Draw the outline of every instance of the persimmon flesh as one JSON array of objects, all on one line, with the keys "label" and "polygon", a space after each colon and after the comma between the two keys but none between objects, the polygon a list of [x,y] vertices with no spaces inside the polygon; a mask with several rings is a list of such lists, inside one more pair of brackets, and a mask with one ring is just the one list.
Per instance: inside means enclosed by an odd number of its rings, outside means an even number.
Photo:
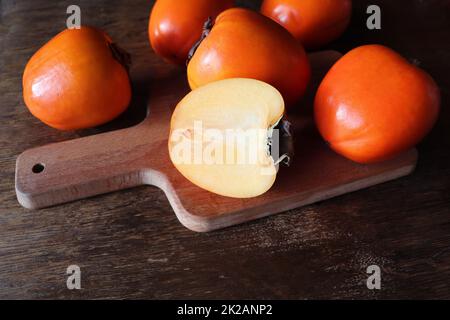
[{"label": "persimmon flesh", "polygon": [[336,152],[352,160],[362,163],[371,163],[389,159],[419,143],[431,129],[436,121],[440,107],[440,91],[434,80],[424,71],[409,62],[391,49],[380,45],[365,45],[352,50],[337,61],[324,78],[318,89],[315,99],[315,121],[322,136]]},{"label": "persimmon flesh", "polygon": [[208,84],[192,91],[178,103],[171,119],[171,126],[168,147],[171,160],[180,173],[194,184],[209,191],[220,195],[238,198],[245,198],[254,197],[264,193],[273,185],[277,172],[277,166],[268,150],[268,142],[271,136],[271,128],[277,123],[284,113],[284,103],[281,95],[275,88],[261,81],[250,79],[227,79]]},{"label": "persimmon flesh", "polygon": [[232,8],[221,13],[216,19],[214,25],[209,33],[198,47],[188,65],[187,71],[190,87],[194,89],[211,82],[229,78],[250,78],[260,80],[270,84],[280,91],[288,107],[294,105],[305,93],[310,77],[310,68],[307,56],[301,44],[297,41],[282,27],[268,18],[258,13],[242,8]]},{"label": "persimmon flesh", "polygon": [[126,66],[128,58],[126,53],[115,45],[109,36],[99,29],[84,26],[79,29],[66,29],[49,41],[32,56],[26,65],[23,76],[23,97],[26,105],[32,114],[49,126],[62,130],[82,129],[99,125],[107,122],[115,118],[127,108],[131,98],[131,88]]}]

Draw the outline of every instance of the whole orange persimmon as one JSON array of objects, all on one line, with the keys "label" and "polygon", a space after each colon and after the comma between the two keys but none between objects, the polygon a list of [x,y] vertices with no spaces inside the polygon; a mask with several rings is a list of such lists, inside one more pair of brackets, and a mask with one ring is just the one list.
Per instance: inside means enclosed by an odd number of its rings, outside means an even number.
[{"label": "whole orange persimmon", "polygon": [[352,7],[352,0],[264,0],[261,9],[262,13],[276,21],[282,25],[294,35],[307,49],[314,49],[324,45],[339,37],[345,30],[350,22]]},{"label": "whole orange persimmon", "polygon": [[148,31],[151,45],[155,52],[169,62],[176,64],[185,64],[190,50],[199,39],[202,33],[202,28],[208,18],[215,19],[218,14],[234,5],[234,0],[157,0],[152,9],[149,22]]},{"label": "whole orange persimmon", "polygon": [[23,96],[25,103],[33,115],[48,125],[61,130],[81,129],[96,126],[109,121],[116,117],[126,109],[131,99],[131,88],[126,65],[129,58],[127,54],[113,43],[111,39],[102,31],[96,28],[83,26],[79,29],[67,29],[61,32],[42,47],[33,55],[26,65],[23,76]]},{"label": "whole orange persimmon", "polygon": [[258,13],[242,8],[233,8],[225,11],[218,16],[212,29],[198,47],[188,65],[187,71],[190,87],[194,89],[211,82],[228,78],[251,78],[269,83],[280,91],[287,106],[291,106],[303,96],[310,78],[310,68],[307,56],[301,44],[282,27],[268,18]]},{"label": "whole orange persimmon", "polygon": [[342,57],[329,71],[320,85],[315,98],[315,121],[322,136],[336,152],[352,160],[362,163],[370,163],[389,159],[414,146],[431,130],[437,118],[440,107],[440,91],[434,80],[425,72],[409,62],[391,49],[380,45],[366,45],[354,49]]}]

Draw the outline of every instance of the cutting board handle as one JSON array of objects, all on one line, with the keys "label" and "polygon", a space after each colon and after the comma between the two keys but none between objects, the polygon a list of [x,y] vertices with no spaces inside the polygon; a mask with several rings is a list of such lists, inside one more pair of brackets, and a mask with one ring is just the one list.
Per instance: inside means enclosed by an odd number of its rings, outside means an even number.
[{"label": "cutting board handle", "polygon": [[135,127],[72,140],[31,149],[24,152],[19,156],[16,162],[16,192],[18,200],[24,207],[33,209],[45,207],[112,191],[119,190],[143,184],[142,161],[148,149],[139,133]]}]

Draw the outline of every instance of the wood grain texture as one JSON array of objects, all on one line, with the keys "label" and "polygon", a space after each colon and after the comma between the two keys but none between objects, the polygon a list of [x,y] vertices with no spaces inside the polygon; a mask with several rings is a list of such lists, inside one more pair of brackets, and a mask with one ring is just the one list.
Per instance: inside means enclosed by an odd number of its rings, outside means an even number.
[{"label": "wood grain texture", "polygon": [[[19,156],[16,163],[16,191],[19,202],[26,208],[37,209],[114,191],[142,185],[154,185],[163,190],[180,222],[189,229],[200,232],[210,231],[249,221],[368,187],[409,174],[416,167],[417,151],[412,150],[390,161],[372,165],[360,165],[347,160],[332,152],[317,133],[311,112],[313,103],[313,94],[309,95],[297,109],[304,112],[288,113],[295,141],[294,156],[289,167],[282,167],[274,186],[262,196],[248,199],[238,199],[217,195],[193,185],[178,172],[170,161],[167,148],[171,115],[176,105],[189,90],[184,74],[179,74],[165,90],[157,90],[149,99],[147,117],[139,124],[129,128],[35,148],[26,151]],[[322,51],[309,55],[313,75],[309,92],[315,92],[325,73],[341,56],[337,51]]]},{"label": "wood grain texture", "polygon": [[[359,44],[379,43],[391,46],[409,59],[418,61],[436,80],[442,91],[443,109],[437,125],[429,137],[418,147],[420,156],[416,171],[408,177],[257,221],[206,234],[193,233],[179,225],[164,194],[155,187],[140,187],[37,211],[24,209],[17,203],[14,187],[15,159],[21,152],[34,147],[132,126],[145,118],[149,84],[155,90],[163,90],[182,70],[165,64],[153,54],[148,44],[146,30],[151,1],[78,1],[83,13],[83,22],[103,28],[133,55],[133,101],[129,110],[119,119],[99,128],[75,132],[60,132],[45,126],[29,114],[21,99],[21,75],[27,59],[45,42],[64,27],[67,1],[14,1],[2,0],[0,5],[0,104],[2,108],[0,132],[0,298],[247,298],[450,298],[450,114],[448,108],[450,80],[449,5],[447,0],[355,1],[354,17],[347,34],[328,47],[344,52]],[[365,30],[365,9],[369,3],[381,5],[383,14],[382,31]],[[377,263],[382,269],[382,289],[374,292],[365,288],[366,266]],[[82,271],[82,291],[67,291],[65,270],[69,264],[78,264]],[[250,6],[257,6],[257,1],[240,1]]]}]

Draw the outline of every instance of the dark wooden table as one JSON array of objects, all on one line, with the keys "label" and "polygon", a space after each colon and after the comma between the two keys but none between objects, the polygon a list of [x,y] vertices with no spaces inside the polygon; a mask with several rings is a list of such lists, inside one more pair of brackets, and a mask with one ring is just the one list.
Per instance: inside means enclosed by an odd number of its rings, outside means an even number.
[{"label": "dark wooden table", "polygon": [[[150,82],[184,71],[164,64],[152,51],[147,40],[147,23],[152,1],[139,0],[127,1],[77,1],[82,10],[82,22],[103,28],[133,56],[134,64],[132,69],[134,96],[130,109],[117,120],[99,128],[77,132],[59,132],[44,125],[30,115],[22,100],[21,81],[23,68],[34,51],[65,27],[67,1],[18,1],[0,0],[0,298],[309,298],[450,298],[450,113],[448,107],[450,80],[450,0],[355,1],[354,18],[345,36],[329,47],[345,52],[362,43],[381,43],[392,47],[408,58],[417,60],[437,81],[442,91],[442,112],[436,128],[419,147],[420,157],[417,169],[411,176],[258,221],[206,234],[195,234],[179,224],[162,192],[152,187],[137,188],[37,211],[26,210],[17,203],[14,188],[15,159],[24,149],[136,124],[145,116],[145,89]],[[365,25],[367,3],[380,5],[382,9],[382,31],[368,31]],[[72,264],[80,265],[82,289],[69,291],[66,287],[66,268]],[[382,268],[382,290],[368,290],[366,268],[373,263]],[[250,6],[257,7],[259,1],[242,1]]]}]

